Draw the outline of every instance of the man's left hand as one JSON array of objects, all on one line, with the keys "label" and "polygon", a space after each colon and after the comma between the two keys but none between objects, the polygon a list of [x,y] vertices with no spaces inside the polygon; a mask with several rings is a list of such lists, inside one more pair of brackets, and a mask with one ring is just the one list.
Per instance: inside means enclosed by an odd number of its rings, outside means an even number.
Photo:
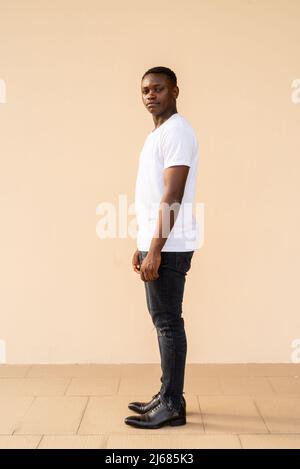
[{"label": "man's left hand", "polygon": [[161,263],[161,253],[159,252],[156,253],[149,251],[147,255],[143,261],[141,266],[140,269],[140,274],[141,280],[146,281],[150,281],[155,280],[159,278],[158,270]]}]

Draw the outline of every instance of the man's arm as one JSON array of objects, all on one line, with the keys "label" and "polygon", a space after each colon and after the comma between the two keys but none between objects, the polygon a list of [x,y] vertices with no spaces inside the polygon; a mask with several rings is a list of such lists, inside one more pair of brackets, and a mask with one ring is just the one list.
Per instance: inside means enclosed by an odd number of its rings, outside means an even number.
[{"label": "man's arm", "polygon": [[[157,227],[149,249],[149,252],[157,253],[161,251],[176,221],[184,193],[186,180],[189,172],[189,166],[183,166],[177,166],[169,167],[164,170],[164,192],[160,204]],[[172,208],[172,204],[174,204],[175,210],[170,210],[170,205]]]},{"label": "man's arm", "polygon": [[[184,193],[186,181],[189,170],[189,166],[184,165],[170,166],[164,170],[164,192],[160,204],[157,226],[147,255],[141,267],[141,279],[145,281],[154,280],[159,277],[157,273],[161,260],[161,251],[176,221]],[[173,203],[175,207],[171,207]]]}]

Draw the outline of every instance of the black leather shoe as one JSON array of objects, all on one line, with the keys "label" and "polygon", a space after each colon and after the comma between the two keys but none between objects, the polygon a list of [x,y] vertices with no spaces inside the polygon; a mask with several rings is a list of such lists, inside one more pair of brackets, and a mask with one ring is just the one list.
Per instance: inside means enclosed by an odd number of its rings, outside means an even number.
[{"label": "black leather shoe", "polygon": [[[128,408],[138,413],[139,414],[144,414],[150,410],[157,405],[160,401],[160,392],[159,392],[153,396],[151,401],[147,403],[143,402],[133,402],[129,403]],[[182,396],[182,404],[185,409],[186,407],[186,402],[184,396]]]},{"label": "black leather shoe", "polygon": [[143,402],[132,402],[128,404],[129,409],[134,411],[140,414],[144,414],[148,411],[150,410],[157,405],[160,401],[160,393],[158,393],[153,396],[152,395],[152,400],[147,403]]},{"label": "black leather shoe", "polygon": [[163,402],[159,402],[156,406],[144,414],[139,416],[130,416],[125,418],[125,424],[133,426],[138,428],[149,429],[156,429],[166,425],[177,426],[186,424],[186,410],[182,405],[179,411],[175,410],[170,410]]}]

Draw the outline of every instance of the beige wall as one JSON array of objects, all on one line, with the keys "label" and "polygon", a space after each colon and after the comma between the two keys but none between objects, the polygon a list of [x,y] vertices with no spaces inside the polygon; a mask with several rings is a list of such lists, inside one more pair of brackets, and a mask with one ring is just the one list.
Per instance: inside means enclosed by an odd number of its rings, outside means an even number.
[{"label": "beige wall", "polygon": [[118,203],[119,194],[127,194],[129,203],[133,202],[139,151],[146,135],[153,127],[152,117],[143,107],[139,90],[141,74],[151,66],[162,65],[175,69],[179,83],[178,111],[190,120],[198,135],[201,151],[196,201],[205,204],[204,246],[195,255],[187,280],[184,307],[184,315],[188,337],[188,362],[290,362],[293,340],[300,337],[299,265],[300,261],[299,233],[300,105],[292,101],[292,81],[300,78],[299,46],[300,42],[300,4],[298,0],[249,1],[243,0],[131,1],[71,0],[0,0],[0,79],[7,98],[0,103],[0,143],[1,161],[0,184],[1,223],[0,237],[0,338],[6,346],[7,363],[120,362],[159,362],[156,334],[147,311],[143,283],[130,267],[136,240],[130,238],[102,240],[96,235],[96,206],[103,201]]}]

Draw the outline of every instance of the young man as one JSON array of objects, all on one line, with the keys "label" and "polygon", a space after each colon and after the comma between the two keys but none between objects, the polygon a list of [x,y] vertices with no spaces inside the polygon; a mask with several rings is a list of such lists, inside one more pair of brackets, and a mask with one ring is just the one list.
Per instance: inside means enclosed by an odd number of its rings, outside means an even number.
[{"label": "young man", "polygon": [[192,208],[196,185],[196,178],[198,158],[198,143],[194,130],[188,121],[177,111],[176,102],[179,92],[175,73],[167,67],[157,67],[149,69],[143,76],[141,84],[142,100],[147,110],[152,114],[155,127],[146,139],[140,155],[135,192],[135,206],[138,226],[137,247],[132,260],[133,270],[138,273],[145,286],[147,306],[157,332],[162,371],[160,391],[148,402],[131,402],[128,407],[139,414],[125,418],[125,423],[140,428],[159,428],[164,425],[182,425],[186,423],[186,404],[183,394],[187,342],[182,314],[182,305],[186,275],[191,266],[191,261],[195,250],[199,248],[198,226],[192,212]]}]

